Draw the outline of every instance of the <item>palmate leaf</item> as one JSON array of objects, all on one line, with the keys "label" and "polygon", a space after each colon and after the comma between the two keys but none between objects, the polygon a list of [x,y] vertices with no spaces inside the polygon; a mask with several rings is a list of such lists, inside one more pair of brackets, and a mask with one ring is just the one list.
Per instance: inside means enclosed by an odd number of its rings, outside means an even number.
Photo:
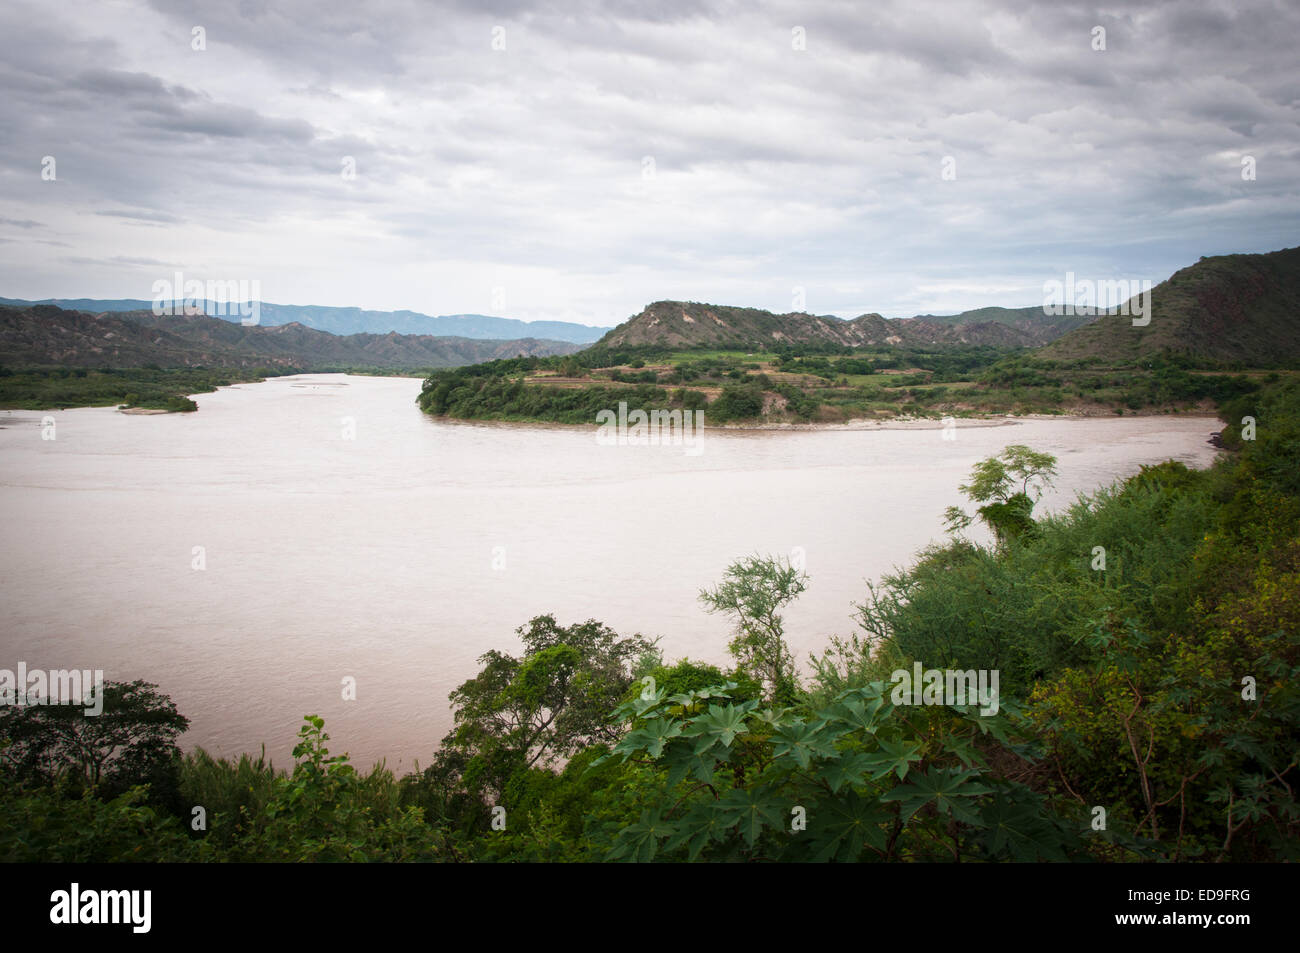
[{"label": "palmate leaf", "polygon": [[618,706],[614,711],[612,716],[615,721],[627,721],[642,717],[647,713],[656,708],[665,701],[665,690],[661,688],[656,690],[650,698],[646,698],[639,694],[632,699]]},{"label": "palmate leaf", "polygon": [[921,760],[921,745],[910,745],[903,741],[893,741],[883,738],[879,740],[879,750],[867,754],[868,760],[873,767],[872,779],[876,780],[884,777],[892,772],[896,774],[900,781],[907,777],[910,763]]},{"label": "palmate leaf", "polygon": [[1225,753],[1222,748],[1216,747],[1205,747],[1197,757],[1195,763],[1203,767],[1216,767],[1224,764],[1226,760]]},{"label": "palmate leaf", "polygon": [[658,812],[647,809],[642,811],[638,822],[620,831],[615,844],[607,857],[612,860],[621,859],[630,862],[650,862],[658,851],[659,841],[676,833],[676,825],[661,818]]},{"label": "palmate leaf", "polygon": [[774,757],[778,759],[792,756],[802,769],[808,769],[813,757],[831,757],[837,754],[833,741],[828,737],[822,734],[818,727],[801,722],[797,722],[790,724],[782,725],[772,737]]},{"label": "palmate leaf", "polygon": [[1236,733],[1226,737],[1223,742],[1227,748],[1248,756],[1263,764],[1269,764],[1271,760],[1268,755],[1255,739],[1243,733]]},{"label": "palmate leaf", "polygon": [[689,774],[699,781],[705,783],[711,783],[717,759],[709,756],[701,756],[685,745],[671,745],[665,761],[669,769],[668,776],[668,786],[671,790]]},{"label": "palmate leaf", "polygon": [[662,850],[670,852],[684,845],[688,848],[688,859],[693,863],[710,841],[725,841],[729,827],[721,822],[716,806],[712,801],[699,805],[681,819],[677,833],[667,840]]},{"label": "palmate leaf", "polygon": [[712,698],[722,698],[727,699],[731,697],[729,692],[737,687],[737,683],[729,681],[721,685],[684,693],[677,693],[665,699],[668,704],[690,707],[700,701]]},{"label": "palmate leaf", "polygon": [[843,796],[818,804],[809,814],[807,831],[815,851],[813,861],[818,862],[836,861],[841,862],[857,861],[868,846],[883,850],[886,844],[886,832],[881,826],[892,821],[892,816],[873,799],[861,796],[849,789]]},{"label": "palmate leaf", "polygon": [[1025,802],[1014,801],[1004,792],[1000,791],[980,812],[981,824],[988,829],[984,837],[985,847],[994,855],[1006,854],[1014,861],[1024,862],[1042,860],[1065,862],[1068,857],[1055,841],[1059,839],[1058,831],[1038,814],[1040,801],[1032,796]]},{"label": "palmate leaf", "polygon": [[952,769],[934,769],[928,775],[920,772],[913,772],[911,783],[897,787],[881,796],[883,802],[899,801],[902,819],[906,821],[927,804],[933,803],[937,811],[974,826],[983,826],[979,816],[963,799],[991,793],[992,789],[971,779],[978,776],[977,772]]},{"label": "palmate leaf", "polygon": [[863,775],[872,768],[873,763],[865,753],[854,752],[827,763],[821,771],[821,776],[829,785],[832,792],[837,794],[844,785],[861,783]]},{"label": "palmate leaf", "polygon": [[753,713],[753,717],[759,721],[778,729],[786,715],[794,709],[790,708],[783,708],[775,710],[768,708]]},{"label": "palmate leaf", "polygon": [[768,788],[759,788],[754,790],[734,789],[724,798],[715,805],[720,823],[728,828],[738,826],[748,845],[752,847],[764,827],[782,829],[786,820],[785,804],[774,796]]},{"label": "palmate leaf", "polygon": [[856,692],[843,694],[830,709],[830,714],[853,728],[861,728],[873,735],[890,714],[884,698],[878,695],[864,695]]},{"label": "palmate leaf", "polygon": [[669,740],[683,733],[683,724],[675,719],[657,717],[646,722],[643,726],[628,733],[620,743],[625,743],[635,750],[644,750],[653,759],[658,759],[662,754],[665,746]]},{"label": "palmate leaf", "polygon": [[721,743],[723,747],[729,747],[737,735],[747,733],[748,729],[745,724],[747,714],[758,702],[752,701],[738,705],[719,706],[710,704],[708,712],[698,717],[681,733],[685,737],[693,737],[698,739],[695,748],[697,754],[705,752],[715,744]]},{"label": "palmate leaf", "polygon": [[983,764],[983,760],[976,750],[972,745],[972,739],[958,733],[946,733],[943,737],[943,745],[946,752],[957,757],[966,768],[973,768]]}]

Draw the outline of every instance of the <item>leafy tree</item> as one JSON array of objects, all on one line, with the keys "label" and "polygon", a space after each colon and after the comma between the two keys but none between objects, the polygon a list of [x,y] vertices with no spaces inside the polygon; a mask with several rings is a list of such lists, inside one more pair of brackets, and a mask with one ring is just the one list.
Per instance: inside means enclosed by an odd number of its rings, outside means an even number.
[{"label": "leafy tree", "polygon": [[61,784],[74,790],[89,789],[106,798],[115,797],[138,785],[150,785],[150,800],[157,804],[169,804],[177,798],[179,750],[176,740],[190,725],[168,696],[159,693],[155,684],[137,680],[128,683],[104,682],[102,688],[102,712],[87,716],[82,705],[0,705],[0,737],[9,741],[2,758],[19,779],[46,784]]},{"label": "leafy tree", "polygon": [[757,384],[745,383],[724,386],[719,395],[708,407],[708,412],[712,418],[720,422],[730,420],[752,418],[762,414],[764,400],[762,390]]},{"label": "leafy tree", "polygon": [[524,644],[524,655],[519,658],[494,650],[479,657],[484,669],[449,695],[455,709],[455,727],[445,738],[426,777],[445,786],[452,814],[474,811],[489,799],[501,797],[515,772],[550,765],[592,743],[617,741],[619,730],[608,718],[632,684],[632,668],[651,651],[654,643],[639,636],[625,638],[594,620],[561,628],[552,615],[543,615],[517,630]]},{"label": "leafy tree", "polygon": [[[973,469],[970,482],[958,487],[965,495],[979,506],[975,512],[992,531],[1000,546],[1012,538],[1019,538],[1031,530],[1035,524],[1031,514],[1034,506],[1044,489],[1051,485],[1056,474],[1056,458],[1050,454],[1035,451],[1024,445],[1007,446],[1000,454],[977,463]],[[955,507],[949,507],[944,513],[949,532],[958,532],[968,527],[976,518]]]},{"label": "leafy tree", "polygon": [[723,581],[715,588],[702,590],[699,597],[711,612],[722,612],[732,616],[736,625],[736,633],[728,647],[741,669],[762,682],[768,700],[791,701],[798,689],[793,658],[784,641],[783,621],[779,611],[806,589],[807,575],[784,558],[761,557],[754,555],[735,562],[725,571]]}]

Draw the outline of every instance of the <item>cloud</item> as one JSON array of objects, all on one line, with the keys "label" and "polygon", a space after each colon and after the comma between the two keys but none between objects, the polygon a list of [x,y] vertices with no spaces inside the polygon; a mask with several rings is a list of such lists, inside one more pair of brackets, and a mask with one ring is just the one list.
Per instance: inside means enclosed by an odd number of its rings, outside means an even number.
[{"label": "cloud", "polygon": [[137,211],[123,210],[96,210],[92,214],[108,217],[120,218],[136,222],[149,223],[177,223],[181,221],[176,216],[161,212],[144,210]]},{"label": "cloud", "polygon": [[[1043,281],[1067,272],[1160,278],[1204,255],[1292,246],[1300,229],[1300,127],[1290,40],[1300,31],[1300,9],[1261,1],[1201,7],[1151,0],[1107,14],[1040,1],[830,3],[454,2],[431,9],[402,0],[369,3],[233,0],[43,6],[23,0],[0,9],[0,197],[15,229],[43,228],[72,255],[29,240],[7,246],[0,287],[9,296],[145,297],[159,267],[180,267],[205,277],[259,279],[267,299],[451,313],[489,312],[504,291],[506,315],[610,323],[666,297],[789,310],[795,286],[818,313],[893,315],[1039,302]],[[41,179],[43,157],[57,159],[57,179]],[[1242,158],[1255,159],[1256,179],[1242,179]],[[1094,28],[1105,28],[1105,50],[1094,49]],[[194,27],[203,27],[206,48],[194,49]]]}]

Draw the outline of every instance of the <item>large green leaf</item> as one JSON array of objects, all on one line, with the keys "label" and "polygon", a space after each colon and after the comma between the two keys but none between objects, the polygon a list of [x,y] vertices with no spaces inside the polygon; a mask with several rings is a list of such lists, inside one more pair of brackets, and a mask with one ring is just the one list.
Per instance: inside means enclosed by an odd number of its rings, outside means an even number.
[{"label": "large green leaf", "polygon": [[718,706],[710,704],[708,712],[698,717],[682,733],[684,737],[693,737],[697,739],[695,753],[704,753],[716,743],[728,748],[736,736],[747,732],[746,717],[752,704]]},{"label": "large green leaf", "polygon": [[774,757],[778,759],[789,757],[793,757],[801,769],[808,770],[813,757],[833,757],[838,753],[833,742],[815,726],[799,721],[793,723],[782,725],[772,737]]},{"label": "large green leaf", "polygon": [[912,772],[910,784],[901,785],[882,795],[881,800],[885,802],[901,801],[902,820],[906,821],[927,804],[933,803],[937,811],[974,826],[984,826],[981,818],[963,799],[991,793],[992,788],[971,779],[979,776],[977,772],[951,769],[933,769],[928,773]]},{"label": "large green leaf", "polygon": [[615,845],[609,855],[609,859],[622,859],[632,862],[650,862],[659,848],[659,841],[676,833],[676,825],[663,819],[656,810],[646,809],[641,812],[638,822],[620,832]]},{"label": "large green leaf", "polygon": [[900,740],[896,741],[886,738],[879,738],[879,750],[867,753],[868,760],[873,767],[872,779],[880,779],[893,772],[901,780],[906,779],[912,762],[921,760],[921,745]]},{"label": "large green leaf", "polygon": [[868,846],[884,851],[887,841],[885,830],[880,826],[893,820],[891,813],[881,808],[874,799],[861,796],[849,789],[844,795],[833,800],[818,803],[809,811],[807,833],[815,851],[813,858],[816,862],[836,861],[848,862],[857,861]]},{"label": "large green leaf", "polygon": [[738,826],[748,845],[752,847],[764,827],[779,829],[784,827],[787,816],[785,803],[777,799],[770,789],[760,788],[756,790],[734,789],[716,805],[720,822],[727,827]]},{"label": "large green leaf", "polygon": [[865,753],[861,752],[843,753],[839,758],[825,764],[821,772],[822,779],[826,781],[833,793],[838,793],[845,784],[861,784],[863,775],[873,767],[873,763]]}]

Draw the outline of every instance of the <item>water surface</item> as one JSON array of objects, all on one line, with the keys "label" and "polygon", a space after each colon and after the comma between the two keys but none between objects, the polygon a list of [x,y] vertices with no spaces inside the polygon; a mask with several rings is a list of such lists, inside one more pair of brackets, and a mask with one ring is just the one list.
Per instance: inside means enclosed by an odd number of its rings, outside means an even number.
[{"label": "water surface", "polygon": [[[594,431],[438,422],[418,412],[419,380],[316,375],[274,379],[197,396],[197,415],[129,416],[104,407],[55,412],[56,440],[42,440],[41,412],[0,412],[0,668],[101,668],[107,679],[156,681],[192,722],[184,742],[225,756],[265,746],[285,766],[303,714],[324,715],[334,752],[348,751],[361,767],[383,758],[402,771],[424,763],[452,722],[446,695],[478,670],[476,658],[489,649],[518,650],[515,629],[538,614],[553,613],[562,624],[594,618],[625,634],[660,636],[666,655],[725,663],[729,625],[700,606],[696,594],[745,553],[804,553],[811,586],[786,615],[788,639],[798,658],[853,630],[853,607],[873,581],[943,535],[941,517],[974,463],[1016,442],[1058,455],[1061,477],[1042,505],[1051,509],[1160,459],[1208,466],[1215,419],[1166,416],[1083,420],[1024,420],[996,427],[959,426],[950,442],[937,430],[706,432],[699,456],[678,447],[599,446]],[[342,701],[341,681],[357,679],[357,701]],[[195,547],[201,547],[206,568],[195,570]]]}]

